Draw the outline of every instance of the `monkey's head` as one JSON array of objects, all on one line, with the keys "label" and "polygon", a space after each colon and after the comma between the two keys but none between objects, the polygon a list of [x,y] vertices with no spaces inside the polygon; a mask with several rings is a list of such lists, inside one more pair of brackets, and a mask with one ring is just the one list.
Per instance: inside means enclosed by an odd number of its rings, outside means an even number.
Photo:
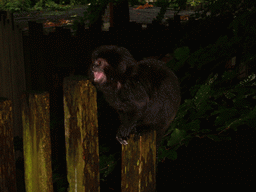
[{"label": "monkey's head", "polygon": [[93,72],[94,82],[99,84],[103,84],[107,82],[107,77],[105,71],[106,70],[107,72],[107,69],[109,66],[107,62],[105,62],[107,61],[101,58],[99,58],[93,62],[92,71]]},{"label": "monkey's head", "polygon": [[136,62],[128,50],[122,47],[119,47],[112,45],[108,46],[102,46],[98,48],[93,52],[92,57],[92,69],[93,79],[94,83],[99,84],[97,85],[103,86],[107,83],[118,87],[116,88],[120,88],[122,83],[124,79],[127,79],[127,76],[131,75],[133,70],[136,63]]}]

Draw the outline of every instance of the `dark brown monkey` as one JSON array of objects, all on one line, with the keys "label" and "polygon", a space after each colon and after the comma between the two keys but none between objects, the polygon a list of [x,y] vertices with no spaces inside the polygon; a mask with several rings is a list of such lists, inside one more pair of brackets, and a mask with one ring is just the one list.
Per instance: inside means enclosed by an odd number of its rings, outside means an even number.
[{"label": "dark brown monkey", "polygon": [[120,143],[125,145],[128,144],[127,139],[131,133],[139,135],[146,131],[156,130],[157,134],[157,147],[158,147],[166,129],[167,129],[177,113],[181,98],[180,97],[180,89],[178,80],[174,73],[163,62],[156,60],[148,59],[137,62],[126,48],[111,45],[98,47],[92,54],[92,59],[91,76],[92,74],[94,84],[103,92],[107,101],[112,107],[116,109],[120,116],[121,124],[117,132],[116,138]]}]

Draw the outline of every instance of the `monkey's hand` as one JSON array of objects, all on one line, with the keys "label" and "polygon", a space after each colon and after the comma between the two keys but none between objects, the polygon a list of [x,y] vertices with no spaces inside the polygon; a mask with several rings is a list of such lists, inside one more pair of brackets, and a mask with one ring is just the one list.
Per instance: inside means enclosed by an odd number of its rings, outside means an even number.
[{"label": "monkey's hand", "polygon": [[130,133],[135,131],[135,126],[133,126],[129,128],[128,128],[124,126],[122,124],[118,130],[116,137],[116,139],[121,143],[119,144],[126,145],[128,144],[127,140],[130,134]]},{"label": "monkey's hand", "polygon": [[[121,143],[119,144],[126,145],[129,143],[127,141],[128,137],[124,137],[118,136],[118,133],[116,137],[116,139]],[[134,139],[133,137],[134,141],[137,141],[140,137],[141,135],[142,137],[142,134],[138,132],[135,130],[133,130],[135,131],[131,133],[134,133]]]},{"label": "monkey's hand", "polygon": [[120,144],[125,145],[129,144],[128,143],[125,139],[121,138],[120,139],[117,135],[116,138],[120,143]]}]

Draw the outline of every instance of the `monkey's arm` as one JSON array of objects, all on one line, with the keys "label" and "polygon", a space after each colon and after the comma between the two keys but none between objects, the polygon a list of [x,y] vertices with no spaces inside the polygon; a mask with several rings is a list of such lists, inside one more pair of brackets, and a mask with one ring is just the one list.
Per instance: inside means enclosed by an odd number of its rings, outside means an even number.
[{"label": "monkey's arm", "polygon": [[[131,133],[137,133],[136,127],[138,123],[138,121],[142,119],[146,109],[148,102],[148,96],[146,92],[142,87],[138,85],[138,86],[135,88],[140,90],[129,90],[130,93],[125,95],[129,95],[129,98],[123,97],[124,100],[123,100],[122,104],[126,106],[122,110],[118,111],[120,117],[121,123],[121,124],[117,132],[116,138],[120,143],[125,145],[128,144],[127,139]],[[132,93],[136,93],[137,94],[132,94]],[[127,90],[124,91],[127,92]]]}]

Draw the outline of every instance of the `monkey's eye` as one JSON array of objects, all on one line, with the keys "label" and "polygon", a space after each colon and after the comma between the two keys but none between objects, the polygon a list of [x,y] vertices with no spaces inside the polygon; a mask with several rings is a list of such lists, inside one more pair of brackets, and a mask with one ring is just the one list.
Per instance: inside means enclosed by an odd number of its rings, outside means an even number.
[{"label": "monkey's eye", "polygon": [[100,61],[95,61],[93,67],[98,67],[102,64],[101,63]]}]

